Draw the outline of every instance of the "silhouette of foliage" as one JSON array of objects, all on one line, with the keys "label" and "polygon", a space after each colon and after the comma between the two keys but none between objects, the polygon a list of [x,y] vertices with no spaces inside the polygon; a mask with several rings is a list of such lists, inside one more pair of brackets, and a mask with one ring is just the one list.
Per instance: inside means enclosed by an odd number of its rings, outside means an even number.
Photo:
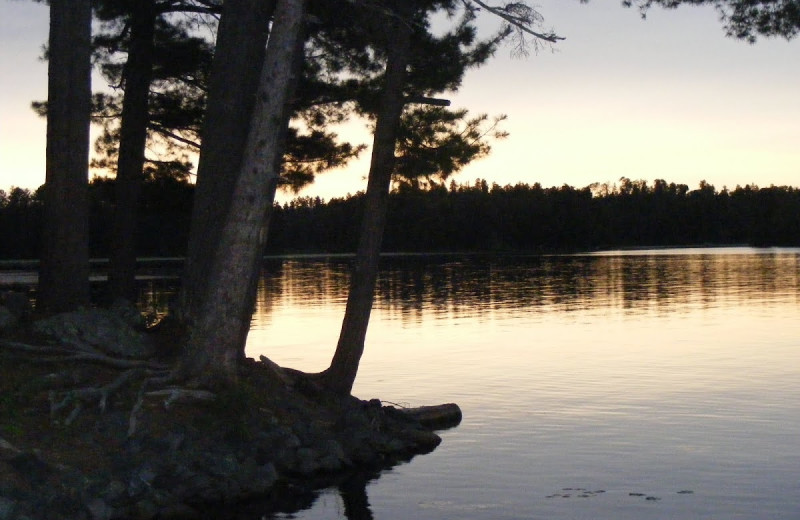
[{"label": "silhouette of foliage", "polygon": [[[472,183],[433,183],[427,190],[402,181],[390,195],[384,251],[402,252],[488,251],[511,252],[567,251],[633,247],[748,244],[754,246],[800,246],[800,188],[785,186],[760,187],[753,185],[719,190],[704,181],[693,191],[687,185],[658,180],[651,183],[623,178],[615,184],[594,184],[578,189],[567,185],[546,188],[538,184],[491,185],[481,178]],[[324,201],[318,197],[299,197],[274,208],[268,243],[269,253],[349,253],[356,249],[363,197],[361,193]],[[194,185],[167,175],[150,177],[143,186],[137,235],[138,256],[184,256]],[[41,193],[13,187],[7,191],[0,190],[0,259],[37,258],[41,241]],[[93,257],[108,257],[114,179],[96,178],[90,183],[90,250]]]},{"label": "silhouette of foliage", "polygon": [[623,5],[628,7],[637,6],[643,16],[652,5],[658,5],[665,8],[676,8],[684,4],[693,5],[711,5],[716,9],[720,16],[721,21],[728,36],[754,43],[758,36],[770,37],[779,36],[790,39],[796,36],[800,30],[800,3],[796,0],[624,0]]},{"label": "silhouette of foliage", "polygon": [[[545,188],[539,184],[491,185],[480,179],[473,184],[434,185],[426,190],[402,183],[392,194],[384,243],[385,251],[425,252],[446,251],[563,251],[626,247],[749,244],[757,246],[800,246],[800,189],[791,187],[760,188],[752,185],[719,191],[704,181],[693,191],[686,185],[657,180],[651,184],[623,178],[617,185],[597,184],[578,189],[567,185]],[[355,250],[357,226],[361,204],[361,194],[324,201],[318,199],[300,198],[276,208],[268,246],[271,252],[347,252]]]}]

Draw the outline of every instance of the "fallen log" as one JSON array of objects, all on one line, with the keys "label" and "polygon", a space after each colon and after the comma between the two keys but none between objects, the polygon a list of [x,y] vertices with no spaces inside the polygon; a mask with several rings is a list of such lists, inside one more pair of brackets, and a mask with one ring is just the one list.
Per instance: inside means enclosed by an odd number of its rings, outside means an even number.
[{"label": "fallen log", "polygon": [[448,429],[456,426],[462,421],[462,413],[460,407],[454,403],[447,403],[439,405],[424,406],[413,408],[402,408],[401,411],[409,415],[421,423],[425,427],[435,430]]}]

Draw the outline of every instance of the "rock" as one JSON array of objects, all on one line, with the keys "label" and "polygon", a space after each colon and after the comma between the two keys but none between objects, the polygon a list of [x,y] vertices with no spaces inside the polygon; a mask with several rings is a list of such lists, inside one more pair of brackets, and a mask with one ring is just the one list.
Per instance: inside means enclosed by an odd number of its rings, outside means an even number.
[{"label": "rock", "polygon": [[8,498],[0,497],[0,520],[10,520],[14,517],[17,506],[16,502]]},{"label": "rock", "polygon": [[[89,515],[85,505],[81,501],[74,491],[78,490],[71,490],[72,492],[57,494],[47,501],[46,508],[48,510],[56,512],[61,516],[56,518],[67,518],[71,520],[77,520],[88,519]],[[36,510],[37,517],[41,512]]]},{"label": "rock", "polygon": [[384,444],[383,449],[386,453],[398,453],[406,451],[406,444],[402,440],[395,438],[390,439]]},{"label": "rock", "polygon": [[233,454],[227,454],[220,456],[216,454],[213,455],[209,454],[203,462],[204,470],[214,476],[222,478],[229,478],[239,473],[240,469],[240,465]]},{"label": "rock", "polygon": [[159,513],[159,509],[157,505],[148,499],[142,499],[135,504],[134,509],[134,518],[137,520],[149,520],[156,517]]},{"label": "rock", "polygon": [[183,500],[190,501],[205,500],[213,493],[214,485],[213,480],[208,475],[198,473],[188,472],[181,481],[177,483],[172,489],[173,494]]},{"label": "rock", "polygon": [[166,520],[189,520],[196,519],[201,517],[201,513],[197,510],[185,504],[178,503],[163,507],[159,512],[159,518]]},{"label": "rock", "polygon": [[310,475],[316,472],[319,468],[317,454],[310,448],[304,447],[306,448],[301,448],[296,451],[296,461],[293,469],[300,474],[305,475]]},{"label": "rock", "polygon": [[125,497],[127,492],[127,488],[124,483],[118,480],[112,480],[108,485],[104,491],[103,495],[105,499],[112,503],[116,503]]},{"label": "rock", "polygon": [[321,470],[329,472],[340,470],[346,466],[350,466],[351,462],[346,455],[340,443],[335,440],[327,440],[321,447],[321,455],[318,461],[318,465]]},{"label": "rock", "polygon": [[154,349],[145,334],[134,329],[121,317],[112,311],[100,309],[85,309],[77,311],[55,315],[34,323],[34,331],[58,342],[82,350],[94,350],[110,355],[134,358],[147,358],[153,355]]},{"label": "rock", "polygon": [[263,493],[267,491],[275,484],[278,479],[278,474],[275,466],[271,463],[267,463],[257,468],[253,480],[256,493]]},{"label": "rock", "polygon": [[442,439],[432,431],[408,429],[401,432],[399,436],[409,444],[407,450],[416,453],[428,453],[432,451],[440,444]]},{"label": "rock", "polygon": [[99,498],[97,498],[89,502],[87,506],[91,520],[109,520],[113,517],[114,511],[105,501]]}]

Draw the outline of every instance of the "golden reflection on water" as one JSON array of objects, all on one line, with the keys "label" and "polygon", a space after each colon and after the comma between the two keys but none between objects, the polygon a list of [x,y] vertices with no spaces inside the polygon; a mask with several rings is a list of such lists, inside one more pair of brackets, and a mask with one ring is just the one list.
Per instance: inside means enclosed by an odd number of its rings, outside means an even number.
[{"label": "golden reflection on water", "polygon": [[[734,309],[731,327],[735,327],[741,312],[768,312],[769,305],[796,305],[800,300],[800,265],[795,252],[768,254],[621,254],[614,256],[464,257],[389,257],[383,263],[368,341],[385,343],[387,338],[376,338],[376,329],[393,337],[398,328],[414,328],[422,336],[446,326],[451,337],[477,323],[485,326],[473,332],[491,344],[493,328],[504,322],[514,322],[514,328],[545,321],[558,325],[553,331],[539,323],[539,337],[563,334],[564,321],[596,322],[607,330],[617,321],[634,318],[639,322],[646,317],[692,315],[694,320],[706,319],[703,310]],[[312,261],[290,260],[268,262],[259,289],[259,297],[249,343],[251,352],[281,357],[283,350],[292,349],[292,359],[306,358],[314,370],[324,368],[326,359],[314,359],[314,351],[328,360],[337,338],[346,299],[349,274],[347,260],[333,259]],[[376,344],[374,355],[391,355]],[[702,323],[696,323],[692,335],[702,334]],[[625,334],[625,330],[608,330],[608,334]],[[682,343],[676,338],[674,349]],[[297,352],[298,347],[309,351]]]},{"label": "golden reflection on water", "polygon": [[[382,274],[378,282],[376,307],[397,315],[404,320],[422,320],[422,314],[439,319],[448,316],[534,309],[544,312],[553,311],[632,309],[637,311],[681,312],[688,308],[706,307],[725,300],[769,300],[788,297],[798,298],[798,254],[777,254],[727,255],[718,253],[698,255],[657,255],[509,257],[491,258],[470,257],[455,260],[439,257],[394,257],[385,259]],[[299,306],[334,305],[343,303],[347,293],[348,269],[346,261],[337,260],[312,262],[290,261],[274,264],[261,283],[258,314],[267,314],[277,299]]]}]

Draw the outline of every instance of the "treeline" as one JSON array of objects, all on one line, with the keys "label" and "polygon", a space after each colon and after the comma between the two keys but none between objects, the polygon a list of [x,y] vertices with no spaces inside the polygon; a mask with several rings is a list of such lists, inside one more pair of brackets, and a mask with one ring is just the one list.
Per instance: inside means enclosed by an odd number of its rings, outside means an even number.
[{"label": "treeline", "polygon": [[[156,177],[143,183],[137,218],[136,248],[138,256],[185,256],[188,236],[194,185],[171,177]],[[14,187],[7,192],[0,190],[0,259],[39,259],[42,241],[42,210],[43,188],[33,191]],[[114,179],[96,178],[89,184],[90,234],[89,240],[90,256],[94,258],[108,258],[110,250],[114,205]]]},{"label": "treeline", "polygon": [[[698,189],[691,190],[685,185],[658,180],[650,184],[623,178],[617,185],[597,184],[578,189],[570,186],[544,188],[540,184],[492,185],[480,179],[473,184],[440,186],[427,190],[400,188],[392,193],[383,250],[413,252],[440,251],[555,251],[644,246],[674,246],[720,244],[748,244],[756,246],[800,246],[800,189],[792,187],[760,187],[750,185],[729,191],[701,182]],[[274,252],[311,251],[344,252],[355,250],[360,206],[359,195],[325,201],[301,197],[276,210],[269,244]]]},{"label": "treeline", "polygon": [[[597,184],[581,188],[567,186],[544,188],[540,184],[492,185],[480,179],[473,183],[438,186],[424,190],[403,185],[391,193],[383,250],[399,252],[483,251],[557,251],[623,247],[746,244],[757,246],[800,246],[800,189],[786,186],[761,188],[750,185],[722,191],[702,181],[694,191],[685,185],[658,180],[652,183],[622,179],[618,185]],[[324,201],[319,198],[301,197],[274,207],[268,242],[268,253],[334,253],[355,251],[362,210],[362,194]],[[137,248],[138,256],[181,256],[185,254],[194,185],[169,178],[158,178],[145,183],[138,217]],[[15,188],[0,195],[0,259],[37,258],[41,241],[41,193]],[[95,179],[90,185],[91,213],[91,256],[108,257],[113,199],[113,180]]]}]

